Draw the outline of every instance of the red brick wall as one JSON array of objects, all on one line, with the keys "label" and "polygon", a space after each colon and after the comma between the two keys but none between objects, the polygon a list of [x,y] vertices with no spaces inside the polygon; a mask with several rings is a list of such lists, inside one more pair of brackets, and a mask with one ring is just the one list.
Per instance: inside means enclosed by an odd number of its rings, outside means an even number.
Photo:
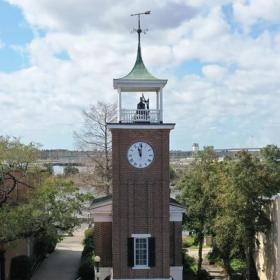
[{"label": "red brick wall", "polygon": [[110,222],[96,222],[94,225],[94,249],[95,255],[97,255],[101,257],[101,261],[100,266],[103,267],[112,267],[112,223]]},{"label": "red brick wall", "polygon": [[182,264],[182,226],[181,222],[170,222],[170,266],[181,266]]},{"label": "red brick wall", "polygon": [[11,242],[8,246],[7,246],[5,254],[5,265],[6,279],[9,280],[10,272],[10,267],[12,258],[17,256],[24,255],[28,255],[28,243],[27,239],[22,239]]},{"label": "red brick wall", "polygon": [[[169,267],[169,181],[169,130],[161,129],[152,130],[112,129],[113,151],[113,237],[112,241],[113,245],[113,270],[114,278],[167,278],[170,276]],[[128,267],[127,262],[127,238],[134,233],[149,233],[156,239],[156,266],[150,269],[142,270],[134,270]],[[137,169],[131,166],[127,160],[127,153],[129,146],[138,141],[143,141],[151,145],[154,150],[155,158],[152,164],[148,167],[144,169]]]}]

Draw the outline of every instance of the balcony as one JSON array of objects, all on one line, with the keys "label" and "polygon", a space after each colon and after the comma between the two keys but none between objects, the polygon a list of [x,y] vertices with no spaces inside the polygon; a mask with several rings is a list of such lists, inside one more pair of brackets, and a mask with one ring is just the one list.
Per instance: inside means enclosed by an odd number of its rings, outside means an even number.
[{"label": "balcony", "polygon": [[133,109],[135,110],[127,109],[122,109],[120,112],[120,122],[123,123],[160,123],[161,121],[161,117],[160,110],[152,109]]}]

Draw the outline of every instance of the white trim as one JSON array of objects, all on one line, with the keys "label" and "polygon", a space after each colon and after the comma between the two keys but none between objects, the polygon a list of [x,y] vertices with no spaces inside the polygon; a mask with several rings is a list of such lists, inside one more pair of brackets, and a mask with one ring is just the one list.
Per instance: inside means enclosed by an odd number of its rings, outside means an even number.
[{"label": "white trim", "polygon": [[151,269],[150,268],[149,266],[141,265],[135,265],[137,266],[133,266],[132,269],[137,270]]},{"label": "white trim", "polygon": [[[137,280],[170,280],[170,278],[137,278]],[[113,278],[111,279],[118,280],[135,280],[135,278]]]},{"label": "white trim", "polygon": [[173,222],[181,222],[182,220],[183,213],[181,212],[170,212],[170,218],[169,220]]},{"label": "white trim", "polygon": [[120,89],[118,87],[118,121],[122,120],[121,119],[122,102],[122,93]]},{"label": "white trim", "polygon": [[183,266],[170,266],[170,272],[173,271],[181,271],[182,273],[183,269]]},{"label": "white trim", "polygon": [[107,214],[109,215],[104,214],[102,215],[95,214],[93,218],[93,221],[96,222],[112,222],[112,215],[110,214],[111,215]]},{"label": "white trim", "polygon": [[183,276],[183,266],[171,266],[170,269],[170,276],[175,280],[182,280]]},{"label": "white trim", "polygon": [[90,207],[90,210],[93,210],[104,207],[108,205],[112,205],[112,199],[109,201],[103,202],[99,202]]},{"label": "white trim", "polygon": [[[112,200],[104,202],[102,202],[98,203],[98,204],[91,208],[91,217],[93,217],[95,223],[96,222],[112,222]],[[184,208],[180,206],[172,205],[172,203],[170,203],[169,208],[169,221],[174,222],[181,222],[183,218],[183,213],[185,213],[186,212]],[[134,237],[133,234],[132,237]]]},{"label": "white trim", "polygon": [[161,87],[160,92],[160,120],[162,123],[163,119],[163,91]]},{"label": "white trim", "polygon": [[184,208],[173,205],[170,205],[169,208],[170,218],[169,216],[169,221],[178,222],[182,222],[183,218],[183,213],[185,213],[186,212]]},{"label": "white trim", "polygon": [[150,129],[166,129],[170,130],[174,129],[175,125],[176,124],[114,124],[110,123],[112,124],[107,124],[107,127],[110,129]]},{"label": "white trim", "polygon": [[119,88],[123,91],[155,91],[160,89],[164,87],[166,84],[168,80],[144,80],[120,79],[114,79],[113,81],[113,85],[114,89],[118,89]]},{"label": "white trim", "polygon": [[[113,271],[112,267],[99,267],[99,274],[100,276],[98,278],[101,279],[105,279],[105,277],[107,277],[109,275],[113,276],[112,275]],[[96,278],[97,280],[97,276],[95,273],[95,280]]]},{"label": "white trim", "polygon": [[136,238],[150,238],[151,236],[151,234],[132,234],[131,237]]},{"label": "white trim", "polygon": [[[151,236],[151,234],[132,234],[133,239],[134,238],[133,242],[134,240],[133,250],[134,248],[134,258],[133,263],[134,261],[134,267],[133,265],[132,269],[150,269],[149,264],[149,239]],[[139,239],[144,239],[146,242],[146,264],[142,265],[136,265],[136,240]]]}]

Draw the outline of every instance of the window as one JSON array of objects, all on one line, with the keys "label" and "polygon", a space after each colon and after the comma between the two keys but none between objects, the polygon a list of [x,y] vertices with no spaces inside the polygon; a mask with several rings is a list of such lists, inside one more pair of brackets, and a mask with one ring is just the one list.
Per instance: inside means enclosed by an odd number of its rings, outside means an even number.
[{"label": "window", "polygon": [[155,266],[155,238],[151,237],[151,235],[149,234],[132,234],[132,238],[128,238],[128,266],[133,268],[134,269],[146,269]]},{"label": "window", "polygon": [[134,266],[148,266],[148,238],[136,238],[138,237],[134,238]]}]

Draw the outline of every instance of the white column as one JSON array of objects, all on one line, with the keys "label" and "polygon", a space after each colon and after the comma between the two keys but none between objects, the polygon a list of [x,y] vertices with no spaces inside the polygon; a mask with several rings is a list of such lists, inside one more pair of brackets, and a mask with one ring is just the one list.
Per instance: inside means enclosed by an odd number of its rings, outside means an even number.
[{"label": "white column", "polygon": [[159,110],[159,92],[157,89],[156,94],[156,109]]},{"label": "white column", "polygon": [[162,89],[160,89],[160,90],[160,121],[163,122],[163,95],[162,97],[163,93]]},{"label": "white column", "polygon": [[118,88],[118,122],[122,121],[121,120],[121,114],[122,106],[121,101],[122,103],[122,97],[121,90],[122,89]]}]

